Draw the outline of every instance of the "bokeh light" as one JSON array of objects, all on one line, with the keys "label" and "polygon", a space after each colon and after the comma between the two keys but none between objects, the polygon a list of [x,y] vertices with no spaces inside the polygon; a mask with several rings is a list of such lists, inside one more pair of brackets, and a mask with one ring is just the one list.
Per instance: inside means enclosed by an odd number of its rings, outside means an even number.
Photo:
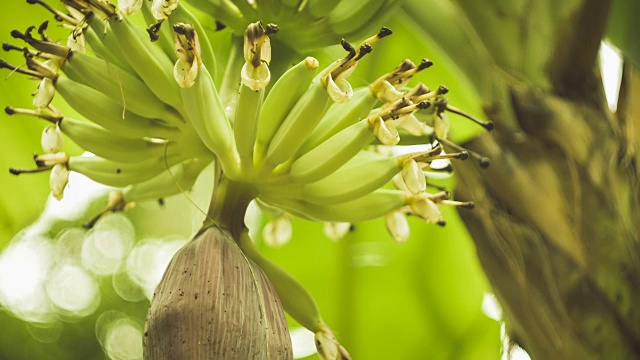
[{"label": "bokeh light", "polygon": [[26,321],[41,323],[47,323],[53,320],[52,307],[43,289],[52,261],[52,249],[48,239],[39,237],[28,237],[25,232],[16,237],[0,256],[0,304],[16,316]]},{"label": "bokeh light", "polygon": [[86,235],[82,250],[82,259],[83,265],[97,275],[111,275],[118,271],[134,242],[135,238],[135,231],[132,223],[127,217],[121,214],[110,214],[101,219]]},{"label": "bokeh light", "polygon": [[108,357],[113,360],[135,360],[142,359],[143,355],[143,347],[142,343],[143,325],[139,322],[123,313],[115,310],[110,310],[101,314],[96,322],[96,336],[103,350]]},{"label": "bokeh light", "polygon": [[92,314],[98,306],[100,301],[100,290],[97,282],[93,276],[83,269],[74,265],[66,264],[52,269],[45,284],[46,292],[52,304],[56,306],[60,315],[64,317],[83,317]]},{"label": "bokeh light", "polygon": [[155,288],[160,281],[166,268],[176,251],[186,243],[186,239],[162,239],[148,238],[138,242],[127,258],[126,267],[126,271],[129,276],[136,284],[142,288],[147,299],[151,300]]}]

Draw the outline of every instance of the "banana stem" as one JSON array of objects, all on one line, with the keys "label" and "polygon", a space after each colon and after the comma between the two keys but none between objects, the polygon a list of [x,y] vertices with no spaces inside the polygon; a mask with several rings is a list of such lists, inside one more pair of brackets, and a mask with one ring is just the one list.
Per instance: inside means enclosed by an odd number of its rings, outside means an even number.
[{"label": "banana stem", "polygon": [[239,239],[241,231],[244,227],[244,217],[249,203],[256,197],[257,193],[254,187],[249,184],[230,180],[221,172],[219,179],[216,183],[206,220],[201,231],[213,225],[226,229],[233,235],[234,239]]}]

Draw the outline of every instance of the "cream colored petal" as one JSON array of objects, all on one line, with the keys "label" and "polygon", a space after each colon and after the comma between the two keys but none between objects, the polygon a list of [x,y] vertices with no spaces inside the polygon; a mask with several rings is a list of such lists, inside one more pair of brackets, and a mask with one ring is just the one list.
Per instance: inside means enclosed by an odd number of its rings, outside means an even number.
[{"label": "cream colored petal", "polygon": [[255,68],[249,63],[245,62],[245,63],[241,71],[241,77],[243,85],[244,85],[255,91],[263,90],[268,84],[270,80],[270,72],[268,67],[266,63],[261,63],[260,67]]},{"label": "cream colored petal", "polygon": [[62,199],[64,195],[64,190],[68,182],[69,172],[65,164],[56,164],[52,169],[50,175],[50,185],[52,196],[58,200]]},{"label": "cream colored petal", "polygon": [[187,62],[183,57],[179,57],[175,64],[174,69],[174,77],[180,87],[185,88],[189,88],[194,84],[198,74],[198,66],[197,59],[194,59],[192,63]]},{"label": "cream colored petal", "polygon": [[126,16],[130,16],[135,14],[140,11],[142,5],[144,0],[119,0],[118,3],[119,9],[122,14]]},{"label": "cream colored petal", "polygon": [[385,223],[388,230],[394,240],[400,243],[406,242],[410,236],[410,227],[405,215],[400,211],[395,211],[390,213],[385,216]]},{"label": "cream colored petal", "polygon": [[397,145],[400,139],[397,129],[393,126],[388,126],[381,118],[377,120],[374,126],[374,134],[381,143],[385,145]]},{"label": "cream colored petal", "polygon": [[402,170],[402,177],[405,184],[410,193],[417,195],[426,191],[426,178],[422,170],[415,160],[411,159],[404,162]]},{"label": "cream colored petal", "polygon": [[46,127],[43,131],[41,141],[42,148],[45,153],[57,153],[62,150],[63,142],[63,138],[59,127],[57,125]]}]

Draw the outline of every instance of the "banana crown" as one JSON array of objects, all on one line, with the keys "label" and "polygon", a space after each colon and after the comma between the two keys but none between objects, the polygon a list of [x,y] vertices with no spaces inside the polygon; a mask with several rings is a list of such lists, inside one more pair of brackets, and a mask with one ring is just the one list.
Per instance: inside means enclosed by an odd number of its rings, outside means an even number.
[{"label": "banana crown", "polygon": [[[52,196],[62,199],[71,170],[117,189],[105,212],[126,210],[135,201],[153,200],[191,189],[201,171],[213,160],[216,164],[216,187],[208,216],[218,225],[234,227],[252,199],[265,206],[279,209],[279,215],[264,229],[265,237],[273,246],[283,245],[292,235],[290,215],[329,223],[326,230],[335,239],[349,231],[350,223],[384,216],[389,233],[396,241],[406,241],[410,234],[406,216],[411,214],[438,225],[446,224],[439,206],[448,205],[471,208],[474,204],[452,200],[449,192],[428,183],[427,174],[450,171],[449,160],[477,159],[482,167],[488,165],[488,159],[464,149],[449,140],[449,112],[468,118],[491,131],[492,123],[483,122],[448,104],[444,85],[432,90],[420,83],[407,89],[410,79],[433,64],[425,58],[417,65],[408,59],[364,88],[354,90],[347,79],[378,41],[392,33],[385,27],[356,46],[343,39],[340,43],[347,54],[316,74],[320,64],[316,58],[306,57],[274,80],[269,66],[272,56],[271,37],[278,38],[300,51],[315,47],[316,37],[293,35],[293,30],[304,26],[306,31],[324,34],[316,40],[319,47],[340,34],[354,34],[369,28],[370,21],[354,21],[353,12],[368,9],[371,14],[393,5],[394,1],[372,4],[347,1],[306,1],[296,8],[289,2],[265,2],[193,0],[195,7],[211,9],[237,34],[244,33],[243,43],[232,50],[222,84],[215,83],[216,58],[207,33],[195,17],[176,0],[120,0],[118,8],[107,0],[62,0],[68,11],[64,13],[36,0],[29,3],[42,4],[72,30],[65,45],[46,36],[47,23],[10,34],[29,46],[3,45],[5,51],[22,51],[27,66],[14,66],[0,59],[0,67],[35,78],[38,82],[32,109],[5,108],[5,112],[39,118],[53,124],[42,133],[42,153],[34,157],[36,169],[10,169],[13,174],[49,171]],[[313,329],[324,358],[348,358],[348,354],[337,342],[326,325]],[[68,118],[50,104],[55,95],[63,97],[84,119]],[[80,156],[65,154],[61,133],[89,152]],[[129,17],[141,9],[150,27],[142,30]],[[421,151],[405,151],[403,145],[423,144]],[[248,19],[277,20],[281,26],[259,21],[250,23]],[[305,322],[311,327],[323,322],[318,317]]]}]

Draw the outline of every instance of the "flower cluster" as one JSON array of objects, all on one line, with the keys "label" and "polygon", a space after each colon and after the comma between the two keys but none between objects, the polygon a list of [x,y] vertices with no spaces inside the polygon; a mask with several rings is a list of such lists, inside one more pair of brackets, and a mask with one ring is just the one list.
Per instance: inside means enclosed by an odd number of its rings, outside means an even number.
[{"label": "flower cluster", "polygon": [[[389,233],[398,241],[406,241],[410,235],[406,214],[416,215],[431,223],[445,225],[439,206],[450,205],[471,208],[474,204],[451,200],[449,192],[429,186],[427,173],[449,170],[434,166],[435,161],[474,157],[485,167],[489,160],[463,149],[448,139],[449,125],[447,111],[462,115],[491,130],[491,123],[482,123],[447,103],[445,86],[432,90],[422,83],[406,88],[412,77],[433,64],[425,58],[417,65],[408,59],[366,87],[353,89],[348,79],[358,64],[373,50],[376,42],[392,34],[386,27],[355,46],[343,39],[340,43],[347,54],[320,71],[319,60],[308,56],[282,74],[273,75],[268,67],[272,57],[271,37],[283,35],[284,41],[291,40],[292,21],[277,25],[246,21],[261,16],[286,20],[286,16],[274,16],[276,10],[240,2],[194,2],[202,6],[214,4],[221,18],[237,32],[243,23],[242,59],[231,57],[230,62],[244,61],[240,73],[224,74],[240,85],[230,94],[222,94],[214,80],[216,58],[206,32],[196,18],[176,0],[156,0],[149,4],[141,0],[121,1],[118,8],[106,0],[63,0],[68,14],[46,7],[72,29],[67,44],[60,44],[46,36],[47,23],[25,30],[12,32],[13,37],[24,41],[30,48],[4,44],[5,51],[23,51],[26,68],[0,62],[1,66],[40,80],[31,110],[6,107],[7,114],[23,114],[43,119],[55,124],[43,132],[43,154],[35,157],[37,169],[12,169],[12,174],[51,170],[51,191],[56,198],[62,198],[69,171],[75,171],[103,184],[117,188],[108,210],[123,210],[128,203],[154,200],[190,189],[203,168],[213,161],[216,165],[216,186],[207,220],[239,237],[243,229],[242,219],[249,203],[255,200],[260,206],[279,209],[281,215],[264,230],[280,243],[292,234],[288,214],[329,223],[328,230],[337,236],[347,230],[351,223],[384,216]],[[347,355],[321,320],[301,318],[318,336],[322,353]],[[336,16],[317,1],[309,1],[309,7],[295,9],[299,18],[312,17],[355,27],[354,32],[363,27]],[[72,119],[61,114],[50,104],[55,94],[63,97],[85,120]],[[69,156],[62,152],[62,132],[93,156]],[[379,150],[416,143],[416,139],[425,145],[422,151],[399,155]],[[146,31],[127,18],[142,10],[150,26]],[[289,42],[305,50],[313,44]]]}]

